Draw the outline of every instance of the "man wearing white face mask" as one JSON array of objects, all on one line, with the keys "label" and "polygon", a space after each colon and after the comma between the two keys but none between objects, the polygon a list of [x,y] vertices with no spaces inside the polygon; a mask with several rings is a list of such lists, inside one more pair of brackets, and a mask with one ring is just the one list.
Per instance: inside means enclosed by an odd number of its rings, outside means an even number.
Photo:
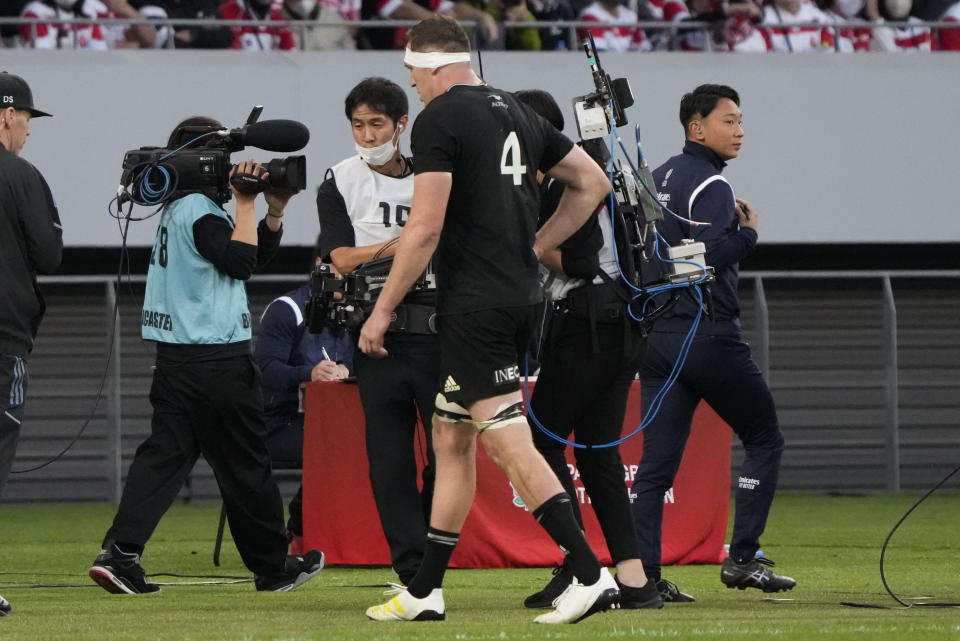
[{"label": "man wearing white face mask", "polygon": [[873,29],[873,40],[871,49],[875,51],[900,52],[929,52],[932,48],[932,32],[930,28],[925,26],[921,20],[911,15],[913,0],[878,0],[878,7],[879,19],[874,22],[879,25],[888,22],[907,22],[906,26],[900,27],[878,28]]},{"label": "man wearing white face mask", "polygon": [[[430,427],[436,392],[440,383],[439,350],[434,321],[436,296],[430,269],[427,286],[408,293],[397,311],[396,319],[386,334],[387,358],[374,358],[355,352],[354,367],[366,420],[366,443],[372,489],[384,533],[390,549],[392,566],[404,586],[416,574],[424,554],[435,471]],[[414,179],[411,160],[401,154],[399,140],[408,123],[408,100],[403,88],[387,79],[373,77],[361,81],[345,99],[345,114],[350,122],[357,153],[330,168],[318,192],[317,202],[320,225],[320,255],[345,275],[369,260],[393,255],[396,244],[411,209]],[[422,491],[417,488],[417,457],[427,462],[422,474]],[[418,413],[427,428],[421,437],[416,425]]]},{"label": "man wearing white face mask", "polygon": [[[284,15],[291,20],[300,20],[319,21],[327,23],[341,23],[345,20],[359,20],[359,1],[343,0],[338,3],[331,0],[319,2],[315,0],[283,0]],[[298,49],[315,51],[320,50],[352,50],[356,48],[355,40],[349,28],[342,26],[323,26],[301,27],[291,26]]]}]

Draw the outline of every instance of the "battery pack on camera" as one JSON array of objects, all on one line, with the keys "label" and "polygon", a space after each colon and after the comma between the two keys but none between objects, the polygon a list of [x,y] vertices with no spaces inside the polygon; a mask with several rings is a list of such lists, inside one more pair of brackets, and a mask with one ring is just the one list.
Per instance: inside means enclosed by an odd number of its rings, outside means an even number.
[{"label": "battery pack on camera", "polygon": [[706,275],[705,246],[703,242],[695,242],[689,239],[683,239],[680,245],[667,248],[667,258],[671,261],[678,261],[667,263],[670,271],[667,278],[672,282],[680,282],[697,279]]}]

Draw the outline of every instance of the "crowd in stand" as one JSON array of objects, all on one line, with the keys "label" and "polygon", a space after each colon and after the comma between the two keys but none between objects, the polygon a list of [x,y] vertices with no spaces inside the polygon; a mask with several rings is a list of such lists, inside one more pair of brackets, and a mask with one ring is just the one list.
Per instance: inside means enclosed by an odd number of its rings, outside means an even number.
[{"label": "crowd in stand", "polygon": [[[472,35],[479,49],[546,50],[569,48],[569,30],[555,26],[536,27],[536,22],[557,21],[595,22],[598,26],[577,30],[578,38],[591,31],[599,51],[675,51],[800,52],[917,51],[960,50],[960,0],[670,0],[5,0],[0,16],[29,18],[35,22],[3,26],[0,46],[38,49],[197,48],[224,48],[262,50],[394,49],[402,46],[405,29],[373,26],[379,20],[420,20],[436,12],[476,24]],[[207,23],[134,25],[103,22],[108,19],[205,19]],[[662,28],[605,25],[640,21],[670,24]],[[926,22],[958,22],[957,28],[930,28]],[[531,28],[505,28],[503,22],[531,22]],[[220,20],[259,22],[251,25],[217,24]],[[342,23],[368,20],[372,26],[360,28]],[[313,25],[300,27],[288,23],[303,20]],[[709,28],[691,27],[685,23],[709,24]],[[263,22],[285,21],[273,27]]]}]

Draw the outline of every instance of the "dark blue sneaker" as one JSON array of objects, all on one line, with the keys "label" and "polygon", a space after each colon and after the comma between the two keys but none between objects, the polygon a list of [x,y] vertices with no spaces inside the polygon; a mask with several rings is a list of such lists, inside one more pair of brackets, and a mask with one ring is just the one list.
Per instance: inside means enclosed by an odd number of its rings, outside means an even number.
[{"label": "dark blue sneaker", "polygon": [[793,578],[777,574],[766,568],[774,566],[774,562],[766,558],[756,558],[742,564],[736,563],[731,557],[727,557],[722,565],[721,580],[729,588],[737,588],[741,590],[748,588],[756,588],[768,593],[790,590],[797,584]]}]

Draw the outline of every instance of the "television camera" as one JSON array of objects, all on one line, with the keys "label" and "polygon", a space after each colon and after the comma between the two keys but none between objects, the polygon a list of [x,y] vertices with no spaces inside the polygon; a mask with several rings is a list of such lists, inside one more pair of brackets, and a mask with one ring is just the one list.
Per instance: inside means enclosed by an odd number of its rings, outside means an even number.
[{"label": "television camera", "polygon": [[[306,305],[307,328],[312,333],[320,333],[324,327],[343,328],[355,334],[359,332],[386,281],[393,262],[393,256],[370,260],[359,265],[350,273],[342,276],[336,275],[328,264],[317,265],[310,275],[310,296]],[[425,273],[415,282],[410,291],[417,291],[433,287],[432,277]],[[402,327],[406,325],[406,319],[396,317],[391,319],[391,326]],[[395,311],[395,315],[403,314],[407,308],[401,304]]]},{"label": "television camera", "polygon": [[[144,147],[126,152],[123,159],[121,183],[118,193],[119,205],[128,200],[137,204],[149,206],[160,204],[193,193],[200,193],[221,204],[229,201],[232,195],[229,185],[230,154],[250,146],[269,151],[290,152],[302,149],[309,142],[309,129],[299,121],[279,119],[257,122],[263,107],[255,106],[243,127],[232,129],[213,129],[207,126],[184,127],[183,131],[189,134],[196,134],[196,138],[180,148]],[[266,180],[270,187],[298,191],[306,188],[306,164],[304,155],[269,160],[264,167],[269,173]]]},{"label": "television camera", "polygon": [[[655,223],[663,218],[665,211],[655,195],[653,176],[640,148],[638,135],[638,164],[625,169],[621,161],[613,157],[612,140],[609,147],[607,141],[613,129],[628,124],[625,109],[634,104],[634,97],[627,78],[611,79],[601,65],[592,34],[582,44],[594,82],[594,92],[573,98],[573,109],[581,145],[596,162],[610,173],[614,199],[614,232],[622,273],[629,283],[643,298],[646,290],[664,284],[682,284],[696,281],[706,283],[713,279],[713,270],[705,264],[705,246],[701,243],[684,243],[680,246],[666,248],[666,274],[644,266],[656,252],[656,234]],[[645,314],[647,318],[662,312],[673,304],[668,302]]]}]

